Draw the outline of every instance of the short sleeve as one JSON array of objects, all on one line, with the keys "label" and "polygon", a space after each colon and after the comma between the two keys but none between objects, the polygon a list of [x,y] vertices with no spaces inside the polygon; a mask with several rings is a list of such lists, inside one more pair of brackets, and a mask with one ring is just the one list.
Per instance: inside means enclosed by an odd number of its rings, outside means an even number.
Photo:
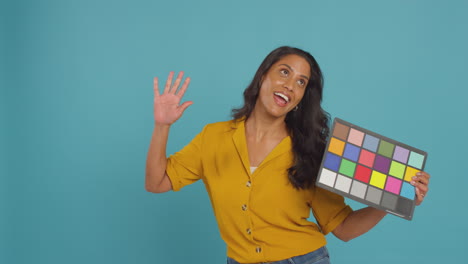
[{"label": "short sleeve", "polygon": [[327,234],[335,229],[338,225],[342,223],[347,216],[353,211],[349,206],[345,204],[343,197],[339,195],[319,187],[315,187],[313,198],[311,205],[312,210],[317,222],[321,228],[323,234]]},{"label": "short sleeve", "polygon": [[203,172],[202,159],[202,153],[201,149],[203,137],[203,131],[195,137],[191,142],[178,152],[177,152],[172,155],[170,155],[167,161],[166,172],[169,177],[171,181],[172,185],[174,191],[179,191],[183,187],[187,185],[191,184],[195,182],[201,178]]}]

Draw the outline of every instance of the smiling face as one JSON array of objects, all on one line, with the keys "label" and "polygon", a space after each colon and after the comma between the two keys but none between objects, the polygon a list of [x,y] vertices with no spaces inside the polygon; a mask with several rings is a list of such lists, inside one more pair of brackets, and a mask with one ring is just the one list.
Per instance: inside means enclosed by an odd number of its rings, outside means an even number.
[{"label": "smiling face", "polygon": [[256,103],[255,108],[272,116],[285,118],[286,114],[295,108],[301,100],[305,92],[310,76],[310,65],[305,59],[297,55],[287,55],[271,66],[267,73],[263,76],[259,94]]}]

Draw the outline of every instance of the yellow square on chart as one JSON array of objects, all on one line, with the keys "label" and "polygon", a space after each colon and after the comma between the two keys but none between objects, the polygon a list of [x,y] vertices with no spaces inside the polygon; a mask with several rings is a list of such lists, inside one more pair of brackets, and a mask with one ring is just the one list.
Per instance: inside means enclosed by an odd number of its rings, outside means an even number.
[{"label": "yellow square on chart", "polygon": [[376,171],[372,171],[371,177],[370,184],[381,189],[384,189],[385,184],[387,176],[387,175],[384,174]]},{"label": "yellow square on chart", "polygon": [[342,156],[345,144],[345,142],[332,137],[329,146],[328,151],[338,155],[341,156]]},{"label": "yellow square on chart", "polygon": [[411,178],[417,175],[415,174],[421,170],[419,170],[415,169],[411,167],[407,166],[405,174],[404,180],[409,182],[413,179]]}]

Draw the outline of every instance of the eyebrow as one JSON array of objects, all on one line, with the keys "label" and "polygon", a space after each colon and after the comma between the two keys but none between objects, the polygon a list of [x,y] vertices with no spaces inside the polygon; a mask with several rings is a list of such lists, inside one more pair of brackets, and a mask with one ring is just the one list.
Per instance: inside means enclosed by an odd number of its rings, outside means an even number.
[{"label": "eyebrow", "polygon": [[[291,70],[292,71],[294,71],[289,65],[285,64],[281,64],[278,66],[285,66]],[[309,77],[308,77],[304,75],[299,75],[302,77],[308,80],[309,80]]]}]

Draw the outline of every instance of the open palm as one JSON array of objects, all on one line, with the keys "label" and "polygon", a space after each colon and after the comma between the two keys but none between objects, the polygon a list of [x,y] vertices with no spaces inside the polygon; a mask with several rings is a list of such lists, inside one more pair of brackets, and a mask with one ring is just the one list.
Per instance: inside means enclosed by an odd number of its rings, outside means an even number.
[{"label": "open palm", "polygon": [[178,89],[184,74],[183,71],[179,73],[174,83],[172,85],[172,80],[175,72],[171,72],[168,77],[165,86],[164,90],[161,95],[158,88],[158,77],[154,78],[154,117],[157,124],[171,125],[181,117],[186,108],[194,102],[188,101],[180,104],[182,98],[190,82],[190,78],[186,78],[179,90]]}]

